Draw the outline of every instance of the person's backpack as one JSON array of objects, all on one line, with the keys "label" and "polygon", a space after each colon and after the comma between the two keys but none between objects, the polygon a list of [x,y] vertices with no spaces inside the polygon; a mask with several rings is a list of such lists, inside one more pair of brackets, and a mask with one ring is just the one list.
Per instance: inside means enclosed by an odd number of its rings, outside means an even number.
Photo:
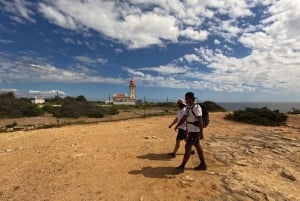
[{"label": "person's backpack", "polygon": [[200,106],[202,110],[202,114],[203,128],[206,128],[208,126],[209,122],[209,113],[207,107],[205,103],[195,103],[191,109],[191,113],[192,112],[194,116],[196,116],[193,110],[193,107],[196,105],[198,107]]}]

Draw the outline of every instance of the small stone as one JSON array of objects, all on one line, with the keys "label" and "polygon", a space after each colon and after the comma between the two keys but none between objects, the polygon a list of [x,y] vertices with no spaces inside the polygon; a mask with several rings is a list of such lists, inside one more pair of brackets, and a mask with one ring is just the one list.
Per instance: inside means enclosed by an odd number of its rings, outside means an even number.
[{"label": "small stone", "polygon": [[14,128],[7,128],[6,131],[9,132],[13,132],[14,130]]},{"label": "small stone", "polygon": [[21,188],[19,187],[21,186],[14,186],[13,190],[15,191]]},{"label": "small stone", "polygon": [[297,139],[291,137],[287,137],[283,136],[285,137],[281,137],[281,139],[292,141],[297,141]]},{"label": "small stone", "polygon": [[139,201],[144,201],[144,199],[142,195],[139,199]]},{"label": "small stone", "polygon": [[146,139],[151,139],[151,137],[147,136],[143,137]]},{"label": "small stone", "polygon": [[248,166],[248,161],[246,160],[242,160],[234,162],[236,165],[243,166]]},{"label": "small stone", "polygon": [[13,151],[13,149],[8,148],[7,150],[6,148],[6,153],[9,153]]},{"label": "small stone", "polygon": [[187,176],[182,177],[182,180],[186,181],[193,182],[195,179],[190,176],[187,175]]},{"label": "small stone", "polygon": [[284,171],[283,170],[280,174],[281,176],[286,178],[292,181],[296,181],[296,180],[295,176],[288,172]]},{"label": "small stone", "polygon": [[86,154],[78,153],[80,154],[75,154],[70,157],[73,158],[75,158],[73,159],[78,158],[84,156]]}]

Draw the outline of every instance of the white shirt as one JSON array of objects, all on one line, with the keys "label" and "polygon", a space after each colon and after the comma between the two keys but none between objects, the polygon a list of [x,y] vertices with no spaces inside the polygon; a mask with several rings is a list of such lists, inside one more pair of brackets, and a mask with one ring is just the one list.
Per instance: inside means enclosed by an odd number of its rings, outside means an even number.
[{"label": "white shirt", "polygon": [[[182,109],[178,109],[177,115],[178,121],[177,123],[179,123],[179,122],[183,117],[184,116],[186,115],[186,109],[184,106]],[[185,122],[177,127],[180,129],[186,130],[186,122]]]},{"label": "white shirt", "polygon": [[[186,112],[187,118],[187,122],[194,122],[199,121],[197,117],[202,116],[202,110],[200,105],[195,105],[193,106],[187,106]],[[200,130],[199,126],[196,126],[190,123],[187,123],[187,128],[188,132],[200,132]],[[193,109],[194,114],[192,113],[191,109]]]}]

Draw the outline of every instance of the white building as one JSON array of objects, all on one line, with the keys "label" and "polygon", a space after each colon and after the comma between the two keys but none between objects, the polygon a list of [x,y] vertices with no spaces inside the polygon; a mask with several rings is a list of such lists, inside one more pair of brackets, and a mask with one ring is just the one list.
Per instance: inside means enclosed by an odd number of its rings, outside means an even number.
[{"label": "white building", "polygon": [[135,105],[136,103],[136,87],[134,79],[131,79],[129,83],[129,96],[126,94],[121,93],[115,94],[114,93],[113,100],[113,104],[116,105]]},{"label": "white building", "polygon": [[45,99],[44,98],[40,98],[36,97],[32,100],[30,101],[34,104],[41,104],[45,103]]}]

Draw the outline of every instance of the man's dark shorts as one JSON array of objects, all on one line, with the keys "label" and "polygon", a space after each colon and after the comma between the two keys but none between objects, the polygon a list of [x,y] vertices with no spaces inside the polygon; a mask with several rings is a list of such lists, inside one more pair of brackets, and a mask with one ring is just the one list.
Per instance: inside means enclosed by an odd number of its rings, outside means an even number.
[{"label": "man's dark shorts", "polygon": [[182,129],[178,129],[178,132],[176,140],[183,140],[187,138],[187,134],[186,130]]},{"label": "man's dark shorts", "polygon": [[195,144],[199,143],[200,137],[200,132],[189,132],[188,134],[187,141],[186,143],[191,145],[195,145]]}]

